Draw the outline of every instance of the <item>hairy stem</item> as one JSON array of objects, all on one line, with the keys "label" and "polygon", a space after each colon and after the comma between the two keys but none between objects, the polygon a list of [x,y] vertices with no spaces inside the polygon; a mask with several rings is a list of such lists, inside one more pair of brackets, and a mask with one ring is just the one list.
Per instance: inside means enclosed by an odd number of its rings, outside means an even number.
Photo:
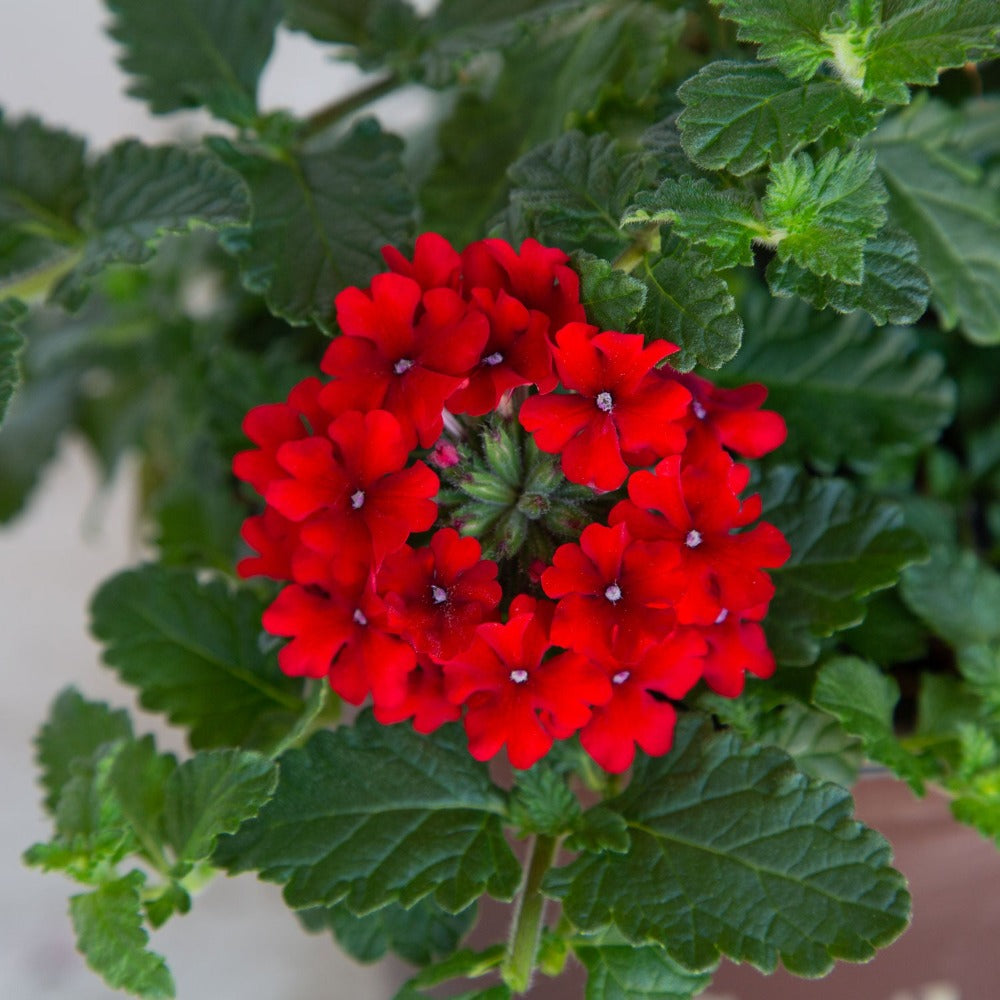
[{"label": "hairy stem", "polygon": [[397,73],[393,72],[379,77],[360,89],[321,108],[308,117],[306,124],[306,134],[313,135],[320,132],[349,114],[395,89],[401,83]]},{"label": "hairy stem", "polygon": [[505,983],[517,994],[526,992],[530,984],[537,956],[540,933],[546,900],[540,889],[542,879],[554,860],[557,844],[555,836],[537,835],[533,843],[525,880],[518,899],[506,956],[501,967],[501,973]]}]

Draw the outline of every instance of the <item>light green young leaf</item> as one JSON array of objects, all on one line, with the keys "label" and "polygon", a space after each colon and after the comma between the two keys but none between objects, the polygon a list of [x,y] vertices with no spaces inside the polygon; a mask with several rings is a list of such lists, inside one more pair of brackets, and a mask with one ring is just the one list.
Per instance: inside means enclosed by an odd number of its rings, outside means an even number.
[{"label": "light green young leaf", "polygon": [[274,792],[278,779],[277,764],[261,754],[233,749],[202,751],[181,764],[169,777],[164,785],[163,814],[165,838],[180,861],[195,862],[209,857],[220,834],[235,832],[242,823],[256,815]]},{"label": "light green young leaf", "polygon": [[216,115],[247,126],[255,119],[257,82],[271,51],[275,31],[282,16],[282,0],[174,0],[170,3],[149,3],[144,0],[105,0],[114,16],[108,31],[124,48],[120,61],[123,69],[134,78],[128,93],[146,101],[153,112],[158,114],[204,105]]},{"label": "light green young leaf", "polygon": [[791,467],[778,467],[767,471],[760,485],[765,519],[780,528],[790,544],[792,555],[782,568],[770,571],[776,590],[765,626],[771,648],[779,663],[808,666],[819,655],[818,639],[861,622],[865,614],[864,596],[895,584],[903,568],[926,557],[926,547],[921,537],[905,526],[901,510],[894,504],[856,491],[848,482],[838,479],[812,479]]},{"label": "light green young leaf", "polygon": [[748,173],[771,161],[782,161],[832,129],[845,138],[859,138],[874,128],[881,114],[879,107],[867,104],[835,79],[819,79],[804,83],[792,80],[774,65],[749,62],[719,61],[710,63],[678,89],[678,97],[687,106],[678,119],[683,147],[694,162],[705,169],[725,169],[739,176]]},{"label": "light green young leaf", "polygon": [[97,592],[91,606],[93,633],[106,644],[104,658],[126,682],[138,688],[143,707],[165,713],[172,722],[189,726],[191,744],[196,747],[247,745],[264,746],[285,732],[303,709],[299,683],[281,675],[273,654],[260,649],[262,603],[247,590],[234,590],[218,578],[201,583],[194,572],[151,565],[112,576]]},{"label": "light green young leaf", "polygon": [[652,222],[671,223],[676,236],[703,246],[715,269],[738,265],[753,265],[752,241],[756,239],[770,239],[770,229],[755,215],[752,197],[716,189],[709,180],[686,177],[665,179],[654,192],[641,192],[625,212],[621,221],[623,225],[647,224]]},{"label": "light green young leaf", "polygon": [[886,223],[884,204],[887,195],[875,173],[875,159],[872,153],[855,149],[845,153],[833,148],[816,163],[809,154],[801,153],[774,165],[762,206],[780,261],[790,260],[818,275],[828,275],[837,281],[860,284],[864,276],[864,247]]},{"label": "light green young leaf", "polygon": [[19,362],[17,357],[23,345],[23,338],[16,327],[27,311],[24,304],[14,299],[0,300],[0,423],[1,425],[9,402],[20,380]]},{"label": "light green young leaf", "polygon": [[[406,242],[412,230],[413,201],[400,157],[402,142],[396,137],[381,131],[374,119],[366,119],[329,150],[291,153],[280,159],[241,149],[225,140],[213,140],[212,147],[226,164],[240,173],[251,190],[252,210],[249,226],[225,232],[222,242],[240,261],[243,282],[250,291],[263,295],[273,313],[296,325],[312,322],[331,329],[334,296],[347,285],[366,285],[374,272],[382,269],[381,246]],[[294,255],[284,252],[294,246]]]},{"label": "light green young leaf", "polygon": [[122,812],[123,818],[131,827],[150,861],[159,868],[164,865],[162,849],[165,785],[177,769],[177,762],[172,754],[158,754],[153,736],[148,735],[139,740],[131,740],[123,744],[116,754],[109,775],[108,786]]},{"label": "light green young leaf", "polygon": [[670,754],[638,760],[629,789],[606,804],[627,819],[633,844],[628,854],[585,855],[546,876],[544,891],[562,900],[566,917],[585,933],[612,926],[633,944],[660,944],[674,961],[695,972],[708,968],[723,954],[771,973],[780,959],[793,974],[823,976],[838,958],[864,962],[905,928],[910,902],[902,876],[890,867],[891,851],[884,838],[851,819],[851,795],[839,786],[807,780],[780,750],[743,744],[730,732],[715,733],[703,718],[689,713],[679,720]]},{"label": "light green young leaf", "polygon": [[628,330],[646,302],[648,288],[642,281],[613,267],[611,263],[584,251],[576,251],[571,255],[574,268],[580,275],[580,297],[589,321],[603,330]]},{"label": "light green young leaf", "polygon": [[742,342],[743,324],[728,285],[720,275],[716,274],[708,257],[674,237],[666,237],[659,258],[646,256],[635,274],[644,281],[648,289],[645,305],[638,318],[638,328],[649,337],[668,340],[680,346],[680,351],[670,357],[670,363],[679,370],[688,371],[698,363],[710,368],[719,368],[736,354]]},{"label": "light green young leaf", "polygon": [[380,726],[366,710],[353,726],[318,733],[303,747],[282,755],[279,788],[259,816],[217,846],[216,863],[234,872],[256,869],[267,880],[285,883],[285,900],[294,908],[333,904],[343,899],[351,912],[362,915],[396,901],[406,907],[431,894],[450,913],[463,910],[485,891],[502,898],[511,898],[519,880],[518,866],[502,834],[503,798],[490,780],[486,768],[469,757],[464,736],[456,726],[443,727],[430,739],[405,726]]},{"label": "light green young leaf", "polygon": [[893,713],[900,696],[899,687],[895,680],[870,663],[855,657],[837,657],[825,663],[818,672],[812,700],[821,709],[838,718],[848,731],[861,739],[865,752],[869,758],[886,765],[910,785],[916,794],[923,795],[926,770],[919,760],[902,747],[894,735]]},{"label": "light green young leaf", "polygon": [[511,796],[510,817],[521,833],[537,833],[558,836],[572,829],[580,816],[579,802],[567,784],[567,776],[548,764],[543,760],[526,771],[518,772],[517,782]]},{"label": "light green young leaf", "polygon": [[598,937],[591,943],[574,944],[574,952],[588,971],[585,1000],[689,1000],[707,987],[711,981],[714,970],[691,972],[674,961],[666,950],[656,945],[635,946],[618,935],[606,932]]},{"label": "light green young leaf", "polygon": [[960,327],[963,334],[976,343],[991,344],[1000,342],[1000,193],[990,189],[980,169],[950,146],[949,133],[963,122],[961,112],[948,112],[935,101],[919,103],[886,123],[873,137],[878,166],[889,194],[888,207],[893,223],[908,232],[918,245],[922,265],[930,278],[933,304],[944,329]]},{"label": "light green young leaf", "polygon": [[803,304],[771,300],[762,295],[749,300],[744,313],[755,334],[716,379],[723,386],[759,382],[768,387],[768,405],[784,416],[789,437],[777,455],[782,460],[803,459],[822,471],[833,472],[844,463],[861,472],[875,467],[888,454],[905,455],[935,441],[953,417],[956,387],[946,376],[942,356],[921,348],[912,330],[901,328],[875,329],[861,313],[844,317],[817,314]]},{"label": "light green young leaf", "polygon": [[95,891],[70,897],[70,910],[79,948],[90,967],[115,989],[122,989],[144,998],[166,998],[175,996],[173,980],[163,958],[147,948],[148,936],[142,925],[140,892],[146,878],[140,871],[132,871],[129,875],[103,885]]}]

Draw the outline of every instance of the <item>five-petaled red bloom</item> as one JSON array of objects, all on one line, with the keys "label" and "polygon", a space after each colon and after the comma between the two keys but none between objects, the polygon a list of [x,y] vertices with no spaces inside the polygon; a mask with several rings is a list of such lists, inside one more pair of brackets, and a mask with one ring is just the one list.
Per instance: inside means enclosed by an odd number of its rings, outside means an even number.
[{"label": "five-petaled red bloom", "polygon": [[[741,693],[746,673],[767,678],[775,667],[761,625],[774,591],[768,572],[787,561],[790,548],[777,528],[760,521],[760,497],[743,497],[750,471],[730,454],[758,458],[782,444],[786,428],[779,414],[760,409],[767,391],[759,384],[727,390],[663,364],[675,345],[587,324],[578,280],[565,253],[528,239],[516,250],[501,239],[480,240],[459,253],[442,236],[419,236],[411,260],[391,246],[382,251],[389,268],[366,289],[346,288],[334,301],[341,334],[329,345],[320,368],[330,379],[308,378],[293,388],[285,402],[260,405],[248,413],[243,429],[256,447],[235,457],[234,473],[264,498],[265,508],[245,521],[242,536],[254,552],[237,566],[241,576],[268,576],[285,584],[262,618],[266,631],[286,639],[278,663],[290,675],[324,679],[352,705],[371,699],[375,718],[385,725],[409,720],[423,734],[460,718],[474,758],[488,760],[504,747],[514,767],[529,768],[559,740],[578,734],[585,752],[610,773],[628,769],[638,748],[653,756],[670,750],[678,703],[700,680],[725,697]],[[479,422],[486,415],[528,432],[524,445],[555,456],[567,480],[587,488],[608,520],[592,520],[575,540],[551,539],[545,562],[537,542],[496,562],[483,556],[484,540],[460,535],[441,501],[439,476],[458,482]],[[547,498],[533,494],[527,512],[543,526]]]}]

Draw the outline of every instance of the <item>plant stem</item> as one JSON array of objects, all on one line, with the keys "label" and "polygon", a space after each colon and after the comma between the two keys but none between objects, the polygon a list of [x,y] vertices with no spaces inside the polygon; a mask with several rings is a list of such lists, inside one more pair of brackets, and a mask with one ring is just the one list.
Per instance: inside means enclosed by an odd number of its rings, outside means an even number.
[{"label": "plant stem", "polygon": [[632,242],[611,264],[614,269],[629,273],[636,268],[650,251],[658,249],[659,245],[659,224],[653,223],[639,229]]},{"label": "plant stem", "polygon": [[397,73],[393,72],[379,77],[360,89],[321,108],[308,117],[306,124],[306,132],[310,135],[317,134],[347,115],[395,89],[401,83]]},{"label": "plant stem", "polygon": [[517,904],[506,956],[501,967],[501,973],[504,981],[517,995],[526,992],[529,987],[536,960],[543,914],[546,901],[540,890],[542,879],[554,860],[557,843],[555,836],[537,835],[533,843],[526,876]]}]

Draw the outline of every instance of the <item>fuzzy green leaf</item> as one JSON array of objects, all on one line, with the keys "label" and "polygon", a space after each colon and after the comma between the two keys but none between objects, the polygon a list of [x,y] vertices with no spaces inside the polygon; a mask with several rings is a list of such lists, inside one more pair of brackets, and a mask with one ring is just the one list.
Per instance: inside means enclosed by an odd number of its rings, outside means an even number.
[{"label": "fuzzy green leaf", "polygon": [[105,583],[94,597],[91,607],[93,633],[106,644],[104,658],[126,682],[139,689],[141,705],[151,710],[164,712],[172,722],[189,726],[191,744],[196,747],[247,745],[262,746],[285,732],[303,708],[299,683],[281,675],[273,654],[261,651],[261,602],[246,590],[233,590],[220,579],[200,582],[194,572],[151,565],[118,574]]},{"label": "fuzzy green leaf", "polygon": [[121,67],[134,78],[128,93],[146,101],[153,112],[160,114],[203,105],[219,116],[247,126],[255,120],[257,81],[270,54],[276,29],[282,14],[282,0],[177,0],[168,4],[150,3],[140,0],[105,0],[114,16],[108,31],[123,47]]},{"label": "fuzzy green leaf", "polygon": [[131,740],[123,744],[115,755],[108,778],[108,786],[121,810],[123,818],[131,827],[148,858],[155,864],[162,860],[163,817],[165,786],[177,769],[177,762],[172,754],[158,754],[153,736],[148,735],[139,740]]},{"label": "fuzzy green leaf", "polygon": [[16,327],[26,312],[26,308],[20,301],[13,299],[0,300],[0,422],[1,424],[11,398],[20,381],[19,365],[17,356],[23,345],[23,338]]},{"label": "fuzzy green leaf", "polygon": [[641,280],[614,268],[611,263],[584,251],[577,251],[572,254],[573,266],[580,276],[580,295],[589,321],[603,330],[628,330],[647,300],[647,287]]},{"label": "fuzzy green leaf", "polygon": [[766,195],[762,203],[765,218],[771,227],[780,261],[790,260],[818,275],[828,275],[838,281],[859,284],[864,276],[863,258],[865,246],[885,224],[886,214],[883,204],[887,196],[875,172],[875,156],[868,151],[832,149],[816,163],[805,152],[773,165]]},{"label": "fuzzy green leaf", "polygon": [[819,316],[801,303],[775,302],[763,296],[752,300],[745,314],[754,334],[716,380],[727,386],[759,381],[768,387],[768,405],[785,417],[789,436],[779,453],[781,460],[803,459],[828,473],[845,464],[862,471],[871,469],[887,456],[909,454],[935,441],[954,415],[955,385],[945,377],[943,359],[937,354],[920,348],[912,330],[897,328],[875,330],[861,313],[845,317]]},{"label": "fuzzy green leaf", "polygon": [[874,128],[881,114],[876,106],[868,105],[834,79],[820,79],[805,83],[792,80],[773,65],[747,62],[719,61],[710,63],[678,89],[678,97],[687,106],[678,119],[683,147],[692,160],[704,169],[725,169],[739,176],[751,172],[767,162],[784,160],[831,129],[847,138],[859,138]]},{"label": "fuzzy green leaf", "polygon": [[933,305],[945,330],[958,326],[972,342],[987,344],[1000,343],[1000,192],[990,188],[980,168],[949,146],[949,133],[963,121],[960,112],[950,113],[937,103],[929,100],[910,109],[885,124],[873,137],[879,168],[889,194],[888,206],[893,223],[908,232],[918,245],[922,265],[930,278]]},{"label": "fuzzy green leaf", "polygon": [[851,284],[815,274],[801,267],[790,259],[782,260],[776,256],[768,266],[766,274],[772,294],[779,296],[798,295],[820,310],[828,306],[843,314],[862,308],[879,324],[891,323],[910,324],[917,322],[926,310],[930,289],[927,275],[920,265],[917,246],[906,233],[886,227],[863,248],[863,276],[860,284]]},{"label": "fuzzy green leaf", "polygon": [[164,788],[164,827],[166,840],[174,850],[178,860],[193,862],[209,857],[220,834],[235,832],[241,824],[257,814],[273,793],[278,780],[278,766],[268,758],[256,753],[232,749],[203,751],[181,764],[169,777]]},{"label": "fuzzy green leaf", "polygon": [[580,807],[576,797],[568,786],[566,775],[542,761],[527,770],[518,773],[517,782],[512,794],[510,806],[511,819],[523,834],[536,833],[558,836],[573,828],[580,816]]},{"label": "fuzzy green leaf", "polygon": [[691,972],[678,965],[662,947],[651,945],[636,947],[614,934],[603,934],[592,944],[577,944],[573,950],[588,972],[585,1000],[686,1000],[697,995],[709,985],[713,971]]},{"label": "fuzzy green leaf", "polygon": [[791,546],[792,556],[782,568],[770,571],[776,590],[765,626],[772,651],[781,664],[804,665],[814,662],[819,652],[818,639],[861,622],[865,614],[864,596],[895,584],[903,568],[926,557],[926,547],[921,537],[904,525],[902,511],[894,504],[856,491],[847,481],[836,479],[812,479],[788,466],[771,469],[760,484],[765,519],[779,527]]},{"label": "fuzzy green leaf", "polygon": [[690,370],[697,363],[713,368],[719,368],[736,354],[742,341],[743,324],[727,282],[715,272],[708,257],[673,236],[665,241],[659,258],[645,258],[635,274],[645,282],[648,289],[645,305],[638,319],[638,328],[649,337],[668,340],[680,346],[680,352],[670,357],[671,365],[683,371]]},{"label": "fuzzy green leaf", "polygon": [[893,678],[885,674],[874,665],[857,657],[839,657],[824,663],[817,676],[813,696],[814,703],[840,720],[848,732],[860,738],[866,754],[871,759],[886,765],[909,784],[917,794],[923,794],[925,771],[918,759],[904,749],[896,739],[893,727],[893,713],[900,696],[899,686]]},{"label": "fuzzy green leaf", "polygon": [[90,967],[115,989],[122,989],[145,998],[174,997],[174,983],[163,958],[147,949],[148,934],[143,930],[140,891],[145,880],[141,872],[134,871],[125,877],[106,883],[95,891],[70,897],[70,910],[79,948]]},{"label": "fuzzy green leaf", "polygon": [[[332,148],[317,152],[290,153],[282,160],[243,150],[222,139],[211,144],[220,157],[243,176],[251,191],[252,211],[249,226],[224,233],[223,244],[239,258],[244,286],[264,296],[272,312],[294,324],[315,322],[329,330],[332,324],[333,298],[347,285],[367,285],[373,273],[384,268],[380,253],[382,245],[406,242],[412,227],[413,203],[400,155],[402,144],[398,138],[382,132],[374,120],[368,119],[361,122]],[[294,246],[294,255],[285,251]]]},{"label": "fuzzy green leaf", "polygon": [[753,201],[750,197],[716,189],[709,180],[686,177],[665,179],[654,192],[641,192],[622,217],[622,225],[648,224],[652,222],[671,223],[675,234],[703,247],[716,269],[737,265],[753,265],[752,240],[759,238],[769,239],[771,230],[754,215]]},{"label": "fuzzy green leaf", "polygon": [[772,748],[744,745],[730,732],[715,733],[702,717],[690,714],[680,718],[671,752],[661,758],[640,758],[627,791],[605,804],[625,816],[633,844],[628,854],[584,855],[565,867],[549,871],[544,890],[563,901],[564,915],[585,933],[613,926],[633,944],[659,944],[686,969],[704,971],[723,954],[771,973],[780,961],[794,974],[823,976],[838,958],[863,962],[905,929],[910,903],[902,876],[890,867],[891,853],[885,839],[851,819],[852,800],[845,788],[811,781],[795,769],[785,754]]},{"label": "fuzzy green leaf", "polygon": [[294,908],[333,904],[343,899],[351,912],[362,915],[396,901],[406,907],[433,893],[436,902],[451,912],[460,912],[487,890],[502,898],[511,898],[518,884],[518,866],[502,835],[503,798],[490,781],[486,768],[469,757],[463,733],[454,725],[438,730],[431,739],[405,726],[381,726],[365,711],[353,726],[317,733],[304,748],[283,754],[278,790],[257,819],[245,824],[235,836],[220,841],[215,861],[233,872],[256,869],[263,878],[285,884],[284,896]]}]

